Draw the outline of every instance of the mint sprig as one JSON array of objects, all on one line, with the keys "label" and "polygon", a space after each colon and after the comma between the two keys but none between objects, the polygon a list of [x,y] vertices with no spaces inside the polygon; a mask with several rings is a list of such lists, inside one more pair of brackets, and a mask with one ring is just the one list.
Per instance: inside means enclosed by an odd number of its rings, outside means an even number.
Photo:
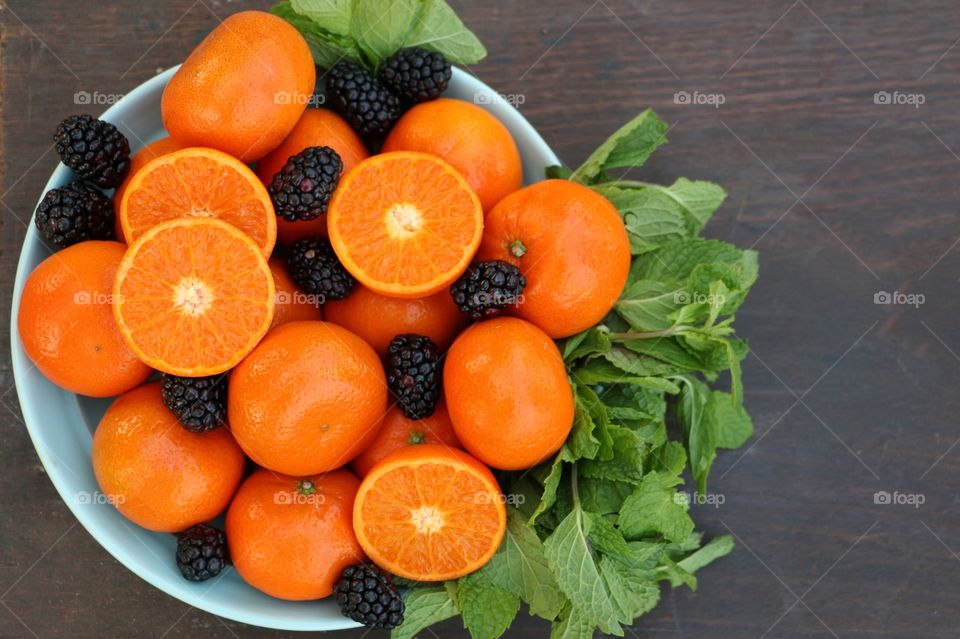
[{"label": "mint sprig", "polygon": [[451,63],[463,65],[475,64],[486,56],[486,51],[479,39],[465,26],[452,8],[443,0],[283,0],[272,7],[272,12],[290,23],[299,30],[309,44],[316,64],[323,68],[330,68],[342,59],[363,65],[375,71],[384,60],[401,48],[420,47],[443,54]]},{"label": "mint sprig", "polygon": [[[666,139],[667,125],[648,109],[615,132],[579,168],[549,167],[546,177],[575,180],[609,199],[620,212],[630,239],[633,258],[627,286],[603,323],[559,343],[575,394],[575,422],[568,440],[553,459],[523,474],[500,473],[503,492],[513,496],[505,539],[494,558],[476,573],[446,584],[412,584],[406,598],[407,622],[394,632],[393,639],[408,639],[430,623],[460,614],[473,639],[497,639],[513,621],[522,602],[531,613],[553,622],[552,638],[589,639],[596,629],[622,637],[623,629],[659,603],[662,582],[696,589],[696,572],[733,550],[733,538],[721,535],[705,544],[689,513],[689,496],[682,489],[688,471],[700,496],[706,493],[708,473],[719,449],[740,447],[752,434],[752,421],[744,408],[740,364],[748,349],[733,328],[734,316],[758,276],[757,253],[699,235],[727,194],[713,183],[680,178],[668,186],[613,177],[612,170],[639,168]],[[715,388],[722,372],[728,372],[729,388]]]}]

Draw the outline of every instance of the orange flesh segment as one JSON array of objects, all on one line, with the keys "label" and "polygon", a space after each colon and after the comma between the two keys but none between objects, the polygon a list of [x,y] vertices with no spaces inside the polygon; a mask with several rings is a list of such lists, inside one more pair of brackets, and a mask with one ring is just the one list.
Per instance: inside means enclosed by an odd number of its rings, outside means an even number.
[{"label": "orange flesh segment", "polygon": [[346,268],[369,288],[386,295],[409,297],[429,295],[449,284],[464,271],[477,249],[482,232],[482,211],[477,196],[458,172],[439,158],[421,153],[397,152],[379,155],[363,162],[346,175],[331,202],[328,226],[334,248]]},{"label": "orange flesh segment", "polygon": [[118,271],[115,287],[115,313],[122,332],[130,345],[141,359],[158,370],[179,375],[209,375],[224,372],[240,361],[259,341],[273,320],[275,289],[273,278],[259,249],[249,238],[228,224],[215,220],[186,220],[169,221],[150,230],[129,249]]},{"label": "orange flesh segment", "polygon": [[360,521],[361,535],[376,546],[376,554],[367,551],[376,562],[384,562],[393,573],[413,579],[441,580],[476,570],[490,558],[498,545],[502,534],[501,493],[468,469],[434,461],[425,461],[397,467],[380,474],[366,493],[354,522]]},{"label": "orange flesh segment", "polygon": [[267,190],[253,172],[238,160],[219,151],[194,146],[152,160],[135,175],[124,193],[120,206],[120,214],[125,236],[131,243],[158,224],[171,219],[186,217],[221,219],[246,233],[261,249],[264,255],[270,255],[276,240],[276,217]]}]

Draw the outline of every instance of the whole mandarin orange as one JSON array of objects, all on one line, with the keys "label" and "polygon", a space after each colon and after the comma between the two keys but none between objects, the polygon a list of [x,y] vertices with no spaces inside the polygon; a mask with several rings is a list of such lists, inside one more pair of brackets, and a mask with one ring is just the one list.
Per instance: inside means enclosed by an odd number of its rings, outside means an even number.
[{"label": "whole mandarin orange", "polygon": [[345,568],[365,559],[352,527],[352,511],[360,481],[346,470],[337,470],[320,475],[296,478],[260,469],[244,481],[230,505],[226,519],[226,535],[232,562],[241,576],[254,587],[271,596],[288,600],[312,600],[328,596]]},{"label": "whole mandarin orange", "polygon": [[547,180],[527,187],[507,197],[486,215],[484,235],[477,255],[480,260],[500,259],[517,265],[526,279],[523,299],[515,314],[534,323],[555,339],[576,334],[598,323],[608,313],[623,291],[631,264],[630,244],[622,219],[611,203],[588,188],[566,180]]},{"label": "whole mandarin orange", "polygon": [[515,142],[506,127],[495,117],[480,107],[460,100],[441,98],[417,105],[404,114],[392,129],[383,146],[384,151],[416,151],[433,154],[441,157],[460,171],[479,196],[484,211],[488,211],[505,196],[521,188],[523,176],[521,158]]},{"label": "whole mandarin orange", "polygon": [[255,349],[233,371],[230,377],[228,399],[228,420],[237,442],[256,463],[279,473],[300,476],[325,472],[345,465],[374,439],[387,406],[388,394],[383,366],[374,350],[362,339],[349,331],[330,322],[302,321],[285,324],[272,329]]},{"label": "whole mandarin orange", "polygon": [[[309,147],[318,146],[328,146],[338,153],[343,164],[344,173],[369,156],[366,146],[346,121],[334,112],[327,109],[307,109],[294,128],[280,146],[259,160],[257,164],[257,174],[265,185],[269,186],[275,174],[281,170],[289,158]],[[326,216],[322,215],[314,220],[291,222],[278,217],[278,239],[288,245],[303,237],[320,235],[327,236]]]},{"label": "whole mandarin orange", "polygon": [[124,516],[144,528],[164,532],[176,532],[213,519],[227,507],[241,481],[246,459],[226,427],[203,433],[194,433],[184,428],[162,402],[160,383],[150,383],[122,395],[111,404],[98,426],[93,439],[92,460],[95,476],[102,491]]},{"label": "whole mandarin orange", "polygon": [[385,416],[377,436],[369,446],[350,463],[351,468],[361,478],[365,477],[372,467],[391,453],[406,446],[425,444],[438,444],[458,449],[462,448],[456,435],[445,405],[441,398],[432,415],[423,419],[413,420],[406,418],[398,407],[392,407]]},{"label": "whole mandarin orange", "polygon": [[324,304],[325,317],[329,321],[344,327],[366,340],[383,357],[391,340],[397,335],[412,333],[429,337],[443,351],[447,349],[456,335],[467,323],[467,318],[457,309],[448,290],[423,298],[404,299],[389,297],[376,293],[358,283],[349,297],[342,300],[331,300]]},{"label": "whole mandarin orange", "polygon": [[562,446],[572,427],[574,416],[573,395],[561,355],[553,341],[541,330],[529,322],[517,318],[501,317],[471,325],[457,338],[446,356],[443,374],[444,393],[449,414],[458,438],[466,450],[489,466],[506,470],[525,469],[546,460]]},{"label": "whole mandarin orange", "polygon": [[170,80],[163,93],[161,105],[164,126],[173,138],[184,146],[206,146],[221,150],[245,162],[255,161],[280,145],[299,120],[315,87],[316,69],[308,44],[298,30],[279,17],[260,11],[243,11],[229,16],[197,46]]},{"label": "whole mandarin orange", "polygon": [[26,354],[50,381],[74,393],[97,397],[108,397],[120,394],[143,383],[151,373],[151,369],[139,360],[123,338],[112,311],[112,293],[116,272],[127,247],[119,242],[85,241],[64,249],[41,262],[28,277],[22,294],[18,316],[18,330]]}]

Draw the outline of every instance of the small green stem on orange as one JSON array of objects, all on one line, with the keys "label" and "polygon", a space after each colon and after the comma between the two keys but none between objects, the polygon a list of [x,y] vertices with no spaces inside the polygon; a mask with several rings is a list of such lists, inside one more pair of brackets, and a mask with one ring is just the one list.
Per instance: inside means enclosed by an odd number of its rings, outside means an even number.
[{"label": "small green stem on orange", "polygon": [[407,442],[410,445],[415,445],[424,443],[426,441],[426,437],[424,432],[415,430],[410,432]]},{"label": "small green stem on orange", "polygon": [[317,490],[316,486],[313,481],[309,480],[298,480],[297,487],[297,492],[302,495],[307,496],[314,494]]},{"label": "small green stem on orange", "polygon": [[527,251],[527,248],[521,240],[517,239],[510,244],[509,250],[510,254],[514,257],[519,258],[523,257]]}]

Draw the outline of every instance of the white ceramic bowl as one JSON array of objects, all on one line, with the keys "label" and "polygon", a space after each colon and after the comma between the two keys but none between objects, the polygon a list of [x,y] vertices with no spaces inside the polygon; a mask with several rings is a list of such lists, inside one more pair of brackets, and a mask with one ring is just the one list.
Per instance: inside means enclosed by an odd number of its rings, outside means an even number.
[{"label": "white ceramic bowl", "polygon": [[[32,364],[24,352],[17,329],[19,302],[26,277],[50,252],[31,223],[25,239],[17,269],[11,315],[11,334],[13,369],[22,412],[33,443],[50,479],[73,514],[99,543],[130,570],[163,591],[195,607],[219,616],[254,625],[285,630],[320,631],[349,628],[357,625],[340,615],[333,601],[291,602],[272,598],[247,585],[233,569],[215,580],[192,584],[181,577],[173,559],[175,536],[148,531],[126,520],[113,506],[105,502],[98,488],[91,466],[92,434],[109,402],[75,395],[52,384]],[[478,104],[496,116],[510,130],[522,154],[525,184],[541,180],[545,166],[559,163],[557,157],[527,120],[488,86],[466,72],[456,69],[447,95]],[[176,69],[171,69],[145,82],[109,109],[102,118],[115,124],[129,139],[134,151],[164,135],[160,107],[162,91]],[[51,176],[43,192],[71,181],[71,172],[61,163]]]}]

